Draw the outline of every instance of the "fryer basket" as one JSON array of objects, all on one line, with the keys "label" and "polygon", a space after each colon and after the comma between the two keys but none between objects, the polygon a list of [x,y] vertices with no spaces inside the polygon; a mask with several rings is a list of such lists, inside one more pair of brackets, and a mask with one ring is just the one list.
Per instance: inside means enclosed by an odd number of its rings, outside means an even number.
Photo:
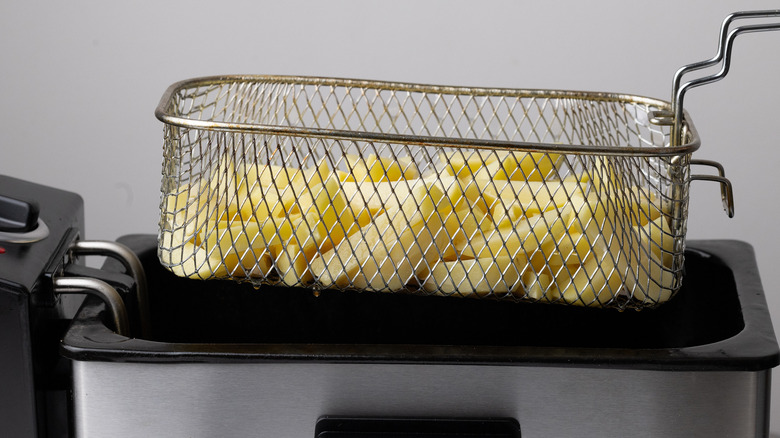
[{"label": "fryer basket", "polygon": [[[492,298],[624,309],[652,308],[669,300],[681,288],[690,180],[713,179],[722,184],[725,208],[733,215],[730,185],[719,164],[691,159],[701,142],[689,117],[681,110],[684,90],[703,82],[692,81],[675,90],[672,102],[619,93],[456,87],[330,78],[278,76],[215,76],[178,82],[167,89],[155,113],[164,124],[164,151],[158,257],[163,265],[178,275],[201,279],[226,279],[313,289],[359,290]],[[691,165],[714,164],[721,173],[717,176],[691,175]],[[737,28],[719,50],[728,61],[730,42],[744,28]],[[726,19],[720,33],[724,36],[732,19],[755,13],[737,13]]]}]

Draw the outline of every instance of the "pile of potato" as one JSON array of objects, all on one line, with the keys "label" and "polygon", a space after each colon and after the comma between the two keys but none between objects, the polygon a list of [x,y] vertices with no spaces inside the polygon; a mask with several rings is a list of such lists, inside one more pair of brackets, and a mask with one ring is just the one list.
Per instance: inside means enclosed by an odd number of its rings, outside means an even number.
[{"label": "pile of potato", "polygon": [[420,291],[424,293],[463,296],[503,296],[590,306],[605,305],[621,293],[642,301],[662,302],[669,299],[675,276],[672,272],[674,241],[664,209],[655,195],[638,187],[625,187],[611,169],[559,178],[558,162],[563,157],[540,153],[456,150],[438,155],[437,171],[421,173],[409,157],[392,159],[373,155],[344,157],[336,166],[323,159],[319,165],[303,169],[266,164],[243,164],[224,158],[205,179],[184,183],[164,198],[159,254],[162,263],[179,276],[202,279],[221,278],[279,281],[289,286],[386,291]]}]

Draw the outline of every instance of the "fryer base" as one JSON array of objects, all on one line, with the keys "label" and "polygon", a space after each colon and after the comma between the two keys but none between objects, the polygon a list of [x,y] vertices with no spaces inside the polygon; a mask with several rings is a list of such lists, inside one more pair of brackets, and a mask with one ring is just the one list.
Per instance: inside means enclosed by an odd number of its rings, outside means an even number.
[{"label": "fryer base", "polygon": [[686,253],[687,283],[679,296],[657,310],[625,313],[565,307],[381,294],[323,293],[320,297],[294,290],[256,290],[225,282],[202,282],[175,277],[156,263],[153,235],[123,238],[144,262],[149,283],[153,334],[150,338],[117,336],[107,325],[105,306],[97,300],[87,300],[62,341],[62,353],[74,362],[73,402],[78,437],[178,436],[187,437],[312,437],[320,417],[339,417],[515,419],[524,438],[607,437],[768,437],[771,370],[780,362],[779,352],[752,248],[737,241],[697,241]]}]

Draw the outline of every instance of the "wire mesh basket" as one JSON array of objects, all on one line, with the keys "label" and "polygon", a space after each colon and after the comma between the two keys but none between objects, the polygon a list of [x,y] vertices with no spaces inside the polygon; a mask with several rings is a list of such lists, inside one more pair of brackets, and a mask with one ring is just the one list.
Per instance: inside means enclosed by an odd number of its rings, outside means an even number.
[{"label": "wire mesh basket", "polygon": [[[225,279],[319,290],[330,289],[491,298],[625,309],[654,307],[669,300],[682,284],[689,187],[692,179],[713,179],[722,183],[726,206],[732,214],[730,186],[717,163],[691,160],[700,142],[691,120],[682,112],[682,94],[676,88],[673,102],[616,93],[455,87],[327,78],[275,76],[219,76],[182,81],[168,88],[157,109],[157,117],[164,122],[164,155],[158,256],[162,264],[177,275],[200,279]],[[691,175],[692,164],[713,164],[722,172],[716,176]]]}]

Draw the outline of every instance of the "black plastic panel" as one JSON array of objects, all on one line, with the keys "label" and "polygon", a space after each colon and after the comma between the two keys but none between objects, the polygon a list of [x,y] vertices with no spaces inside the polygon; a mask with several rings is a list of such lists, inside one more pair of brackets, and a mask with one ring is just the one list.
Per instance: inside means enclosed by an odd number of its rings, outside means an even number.
[{"label": "black plastic panel", "polygon": [[492,419],[458,419],[436,418],[359,418],[337,417],[324,417],[318,420],[315,431],[315,438],[521,438],[520,427],[516,420],[504,418]]},{"label": "black plastic panel", "polygon": [[86,306],[65,341],[66,354],[77,360],[183,361],[233,361],[296,360],[485,363],[613,366],[661,369],[764,369],[774,367],[780,358],[751,246],[737,241],[693,241],[686,253],[686,275],[682,291],[670,302],[654,310],[624,312],[540,304],[521,304],[495,301],[391,294],[324,291],[316,298],[310,290],[270,287],[255,289],[251,285],[222,281],[201,281],[178,278],[160,267],[156,257],[155,236],[128,236],[120,240],[135,250],[145,266],[150,292],[153,336],[149,340],[119,338],[106,330],[100,320],[102,305]]},{"label": "black plastic panel", "polygon": [[30,243],[14,243],[0,241],[0,349],[0,430],[3,436],[23,438],[68,436],[69,427],[62,413],[67,407],[66,394],[70,379],[69,363],[59,355],[59,345],[68,323],[63,317],[60,307],[47,280],[53,268],[61,264],[68,245],[84,232],[84,213],[83,200],[79,195],[50,187],[6,176],[0,174],[0,228],[5,232],[23,233],[36,227],[39,217],[46,225],[50,233],[42,240]]}]

